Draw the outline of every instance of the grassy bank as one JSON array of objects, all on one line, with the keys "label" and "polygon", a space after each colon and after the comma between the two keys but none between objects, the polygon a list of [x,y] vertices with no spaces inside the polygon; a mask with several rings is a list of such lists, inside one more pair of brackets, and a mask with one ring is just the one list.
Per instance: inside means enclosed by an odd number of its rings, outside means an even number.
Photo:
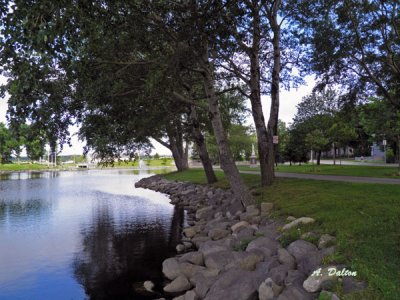
[{"label": "grassy bank", "polygon": [[[172,158],[167,158],[163,159],[148,159],[143,162],[147,165],[145,166],[154,167],[163,167],[174,166],[174,162]],[[128,168],[135,167],[139,167],[139,162],[137,161],[122,161],[118,162],[115,162],[113,166],[109,165],[108,167]]]},{"label": "grassy bank", "polygon": [[[395,178],[400,179],[398,168],[394,167],[375,166],[351,165],[320,165],[320,166],[308,164],[303,164],[301,165],[279,165],[274,169],[278,172],[297,173],[311,174],[322,175],[340,175],[347,176],[370,177]],[[239,170],[250,171],[260,171],[259,167],[253,168],[248,167],[250,166],[238,166]]]},{"label": "grassy bank", "polygon": [[37,170],[47,170],[50,168],[46,165],[40,164],[28,164],[30,163],[20,164],[14,163],[12,164],[0,164],[0,172],[3,171],[18,171]]},{"label": "grassy bank", "polygon": [[[350,270],[357,271],[358,279],[366,279],[369,283],[369,287],[364,292],[345,297],[340,299],[399,299],[400,289],[400,187],[396,185],[382,185],[320,181],[292,179],[277,179],[271,188],[259,188],[259,175],[242,174],[246,184],[250,186],[258,201],[274,202],[276,208],[273,216],[278,218],[292,215],[296,217],[307,216],[315,218],[317,222],[311,229],[324,233],[334,234],[338,240],[337,245],[338,249],[337,254],[329,258],[326,262],[346,263]],[[171,173],[166,175],[167,179],[189,181],[199,183],[207,183],[202,169],[193,169],[180,173]],[[221,171],[217,173],[220,180],[216,186],[223,187],[229,186]],[[297,239],[301,232],[292,232],[288,239]]]}]

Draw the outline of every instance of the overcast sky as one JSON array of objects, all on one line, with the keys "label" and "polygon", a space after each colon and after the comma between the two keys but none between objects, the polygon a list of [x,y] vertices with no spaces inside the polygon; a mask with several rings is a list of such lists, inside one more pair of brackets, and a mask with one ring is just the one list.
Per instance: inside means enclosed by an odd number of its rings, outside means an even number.
[{"label": "overcast sky", "polygon": [[[300,88],[287,91],[281,90],[280,99],[280,105],[279,118],[287,124],[291,122],[296,112],[296,106],[304,96],[310,93],[314,85],[314,81],[311,76],[306,78],[307,85],[301,86]],[[71,128],[72,140],[72,148],[65,144],[62,154],[66,155],[77,154],[82,154],[83,143],[77,139],[76,132],[79,130],[75,127]],[[7,99],[0,99],[0,122],[6,123]],[[162,155],[167,155],[171,154],[169,150],[160,144],[154,141],[153,144],[155,148],[153,154],[157,152]],[[263,96],[262,101],[264,113],[267,120],[269,115],[270,97],[268,96]],[[0,76],[0,84],[5,83],[5,78]],[[252,124],[251,118],[248,122]]]}]

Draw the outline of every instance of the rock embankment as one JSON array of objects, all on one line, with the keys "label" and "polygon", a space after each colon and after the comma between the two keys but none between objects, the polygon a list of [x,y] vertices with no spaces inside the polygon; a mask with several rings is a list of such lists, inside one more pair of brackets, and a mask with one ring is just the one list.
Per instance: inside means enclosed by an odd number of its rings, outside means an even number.
[{"label": "rock embankment", "polygon": [[[321,240],[319,248],[313,244],[304,240],[297,240],[291,243],[285,248],[281,246],[279,239],[282,225],[267,217],[273,208],[273,203],[264,203],[260,206],[252,205],[244,208],[234,199],[231,191],[204,185],[169,181],[160,176],[152,176],[136,183],[136,187],[147,188],[170,195],[171,203],[182,206],[187,210],[189,227],[183,229],[182,243],[176,247],[179,255],[165,260],[162,267],[163,273],[171,282],[164,287],[164,291],[176,296],[175,300],[188,300],[203,299],[210,300],[233,299],[238,300],[267,299],[290,300],[317,299],[322,292],[326,299],[338,299],[337,295],[329,292],[337,282],[342,280],[339,276],[330,276],[326,272],[329,266],[322,266],[323,258],[333,253],[336,249],[328,244],[334,240],[325,234]],[[314,222],[311,218],[293,219],[284,230],[301,224]]]}]

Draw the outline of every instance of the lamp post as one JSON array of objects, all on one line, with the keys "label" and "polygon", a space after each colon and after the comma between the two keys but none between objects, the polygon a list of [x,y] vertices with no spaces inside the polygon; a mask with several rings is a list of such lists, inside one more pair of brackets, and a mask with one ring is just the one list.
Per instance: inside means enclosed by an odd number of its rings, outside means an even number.
[{"label": "lamp post", "polygon": [[384,147],[384,162],[386,165],[386,149],[387,141],[385,138],[382,142],[382,143]]}]

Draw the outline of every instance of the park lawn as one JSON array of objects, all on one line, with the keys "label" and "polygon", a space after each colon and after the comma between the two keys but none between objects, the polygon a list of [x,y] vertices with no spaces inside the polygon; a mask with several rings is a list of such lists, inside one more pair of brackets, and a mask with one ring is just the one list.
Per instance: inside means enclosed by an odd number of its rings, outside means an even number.
[{"label": "park lawn", "polygon": [[[258,201],[266,201],[275,203],[274,217],[285,219],[289,214],[297,217],[306,216],[316,218],[316,223],[310,228],[321,233],[328,233],[336,236],[338,250],[336,254],[329,258],[325,262],[340,263],[346,263],[348,270],[357,271],[358,279],[366,279],[370,286],[361,293],[346,296],[340,299],[399,299],[400,289],[400,186],[396,185],[351,183],[278,178],[270,188],[261,188],[258,183],[259,175],[242,174],[246,184],[250,186]],[[181,180],[202,183],[206,182],[203,170],[199,169],[192,169],[181,173],[171,173],[164,176],[168,179]],[[220,187],[228,187],[227,182],[222,172],[216,172],[221,180],[216,185]],[[297,236],[293,236],[293,240],[303,233],[298,231]],[[337,290],[340,297],[341,291]]]},{"label": "park lawn", "polygon": [[0,164],[0,172],[3,171],[20,171],[39,170],[46,170],[50,168],[46,165],[40,164],[32,164],[28,163],[20,164],[16,163],[12,163],[10,164]]},{"label": "park lawn", "polygon": [[[302,173],[306,174],[327,175],[337,175],[349,176],[370,177],[395,178],[400,179],[398,168],[394,167],[375,166],[351,165],[321,165],[304,164],[300,165],[279,165],[275,168],[276,172],[291,173]],[[238,170],[249,171],[259,171],[260,169],[258,166],[254,168],[247,166],[238,166]]]},{"label": "park lawn", "polygon": [[[155,167],[165,167],[174,166],[173,159],[171,158],[167,158],[163,159],[145,159],[144,161],[146,165],[146,166]],[[125,168],[139,167],[139,163],[138,160],[132,161],[134,160],[130,161],[122,161],[116,162],[112,165],[110,164],[106,167]]]}]

